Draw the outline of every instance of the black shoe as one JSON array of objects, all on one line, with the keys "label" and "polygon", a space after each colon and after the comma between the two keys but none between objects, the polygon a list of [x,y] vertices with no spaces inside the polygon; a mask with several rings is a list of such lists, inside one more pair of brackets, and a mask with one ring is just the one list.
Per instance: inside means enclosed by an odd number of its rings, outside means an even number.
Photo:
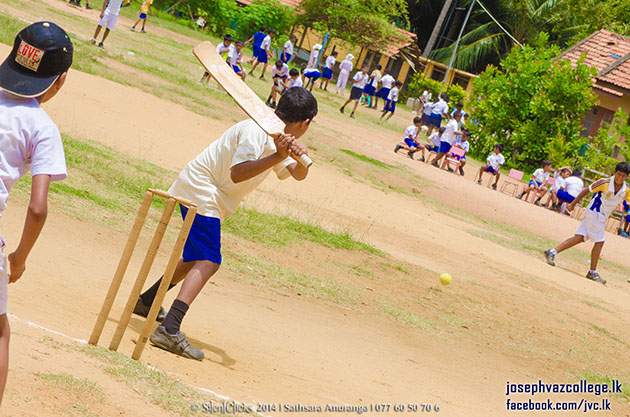
[{"label": "black shoe", "polygon": [[355,119],[355,117],[354,113],[351,113],[350,117],[354,119]]},{"label": "black shoe", "polygon": [[589,271],[586,276],[586,278],[604,284],[606,284],[606,280],[600,277],[598,273],[595,271]]},{"label": "black shoe", "polygon": [[104,50],[104,46],[103,42],[100,42],[98,45],[99,48],[103,48]]},{"label": "black shoe", "polygon": [[414,155],[413,157],[414,154],[411,150],[410,152],[409,150],[408,155],[411,159],[414,159]]},{"label": "black shoe", "polygon": [[397,144],[395,147],[394,152],[396,153],[403,147],[399,144]]},{"label": "black shoe", "polygon": [[540,199],[537,199],[534,203],[535,205],[540,206],[542,205],[540,201]]},{"label": "black shoe", "polygon": [[[137,302],[134,308],[133,313],[142,317],[147,317],[150,310],[150,306],[146,306],[143,301],[141,297],[139,297]],[[166,313],[162,306],[160,307],[156,319],[157,322],[162,322],[166,317]]]},{"label": "black shoe", "polygon": [[459,167],[459,171],[461,176],[464,176],[464,171],[462,167]]},{"label": "black shoe", "polygon": [[450,167],[447,167],[447,170],[452,173],[454,172],[454,169]]},{"label": "black shoe", "polygon": [[436,163],[435,161],[431,163],[432,166],[436,167],[440,168],[439,167],[437,163],[437,161]]},{"label": "black shoe", "polygon": [[422,156],[419,161],[424,162],[425,162],[425,158],[426,157]]},{"label": "black shoe", "polygon": [[94,9],[88,4],[87,3],[85,8],[89,10]]},{"label": "black shoe", "polygon": [[344,114],[344,107],[342,107],[339,109],[340,113]]},{"label": "black shoe", "polygon": [[520,200],[522,198],[523,194],[524,193],[521,193],[517,195],[516,198]]},{"label": "black shoe", "polygon": [[547,251],[544,251],[545,258],[547,263],[552,266],[555,266],[555,260],[554,262],[555,254],[551,253],[551,251],[549,250],[545,250]]},{"label": "black shoe", "polygon": [[174,335],[168,334],[163,326],[159,326],[150,337],[151,343],[163,349],[180,356],[201,361],[206,357],[203,352],[191,346],[183,333],[179,332]]},{"label": "black shoe", "polygon": [[492,189],[496,191],[497,189],[497,184],[492,184]]}]

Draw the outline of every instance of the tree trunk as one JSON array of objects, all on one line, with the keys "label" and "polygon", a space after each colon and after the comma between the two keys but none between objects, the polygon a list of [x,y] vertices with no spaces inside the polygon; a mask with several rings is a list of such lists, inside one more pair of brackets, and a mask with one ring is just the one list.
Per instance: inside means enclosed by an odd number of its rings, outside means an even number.
[{"label": "tree trunk", "polygon": [[436,23],[433,30],[429,40],[423,52],[422,56],[427,58],[433,49],[437,40],[437,38],[443,24],[447,14],[451,7],[453,0],[446,0]]}]

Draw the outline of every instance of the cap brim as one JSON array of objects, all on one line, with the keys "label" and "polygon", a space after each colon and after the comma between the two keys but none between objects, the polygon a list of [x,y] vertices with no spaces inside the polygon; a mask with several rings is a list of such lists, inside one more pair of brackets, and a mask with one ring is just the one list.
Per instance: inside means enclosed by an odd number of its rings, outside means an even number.
[{"label": "cap brim", "polygon": [[0,66],[0,88],[1,88],[15,95],[28,98],[36,97],[46,92],[53,84],[60,74],[49,76],[38,76],[34,74],[25,74],[19,70],[12,60],[6,59]]}]

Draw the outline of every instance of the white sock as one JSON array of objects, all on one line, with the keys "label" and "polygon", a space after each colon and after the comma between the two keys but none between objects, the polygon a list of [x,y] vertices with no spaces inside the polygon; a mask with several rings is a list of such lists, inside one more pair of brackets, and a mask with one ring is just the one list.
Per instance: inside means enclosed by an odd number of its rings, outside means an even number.
[{"label": "white sock", "polygon": [[553,248],[549,250],[550,253],[555,256],[556,254],[557,256],[557,252],[555,248]]},{"label": "white sock", "polygon": [[589,273],[596,273],[596,270],[589,270]]}]

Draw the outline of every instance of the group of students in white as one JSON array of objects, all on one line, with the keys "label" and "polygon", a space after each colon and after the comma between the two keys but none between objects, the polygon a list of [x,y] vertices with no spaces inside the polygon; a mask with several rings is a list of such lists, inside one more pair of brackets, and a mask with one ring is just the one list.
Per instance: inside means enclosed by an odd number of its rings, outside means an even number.
[{"label": "group of students in white", "polygon": [[[554,211],[561,212],[564,214],[569,214],[566,208],[566,204],[572,203],[574,200],[584,188],[584,184],[579,169],[571,170],[569,166],[562,167],[556,170],[553,183],[549,189],[547,188],[552,168],[552,164],[549,160],[544,160],[539,168],[533,172],[529,182],[527,188],[517,195],[517,199],[528,198],[531,193],[536,194],[535,204],[546,207]],[[547,195],[547,199],[544,203],[541,199]]]}]

